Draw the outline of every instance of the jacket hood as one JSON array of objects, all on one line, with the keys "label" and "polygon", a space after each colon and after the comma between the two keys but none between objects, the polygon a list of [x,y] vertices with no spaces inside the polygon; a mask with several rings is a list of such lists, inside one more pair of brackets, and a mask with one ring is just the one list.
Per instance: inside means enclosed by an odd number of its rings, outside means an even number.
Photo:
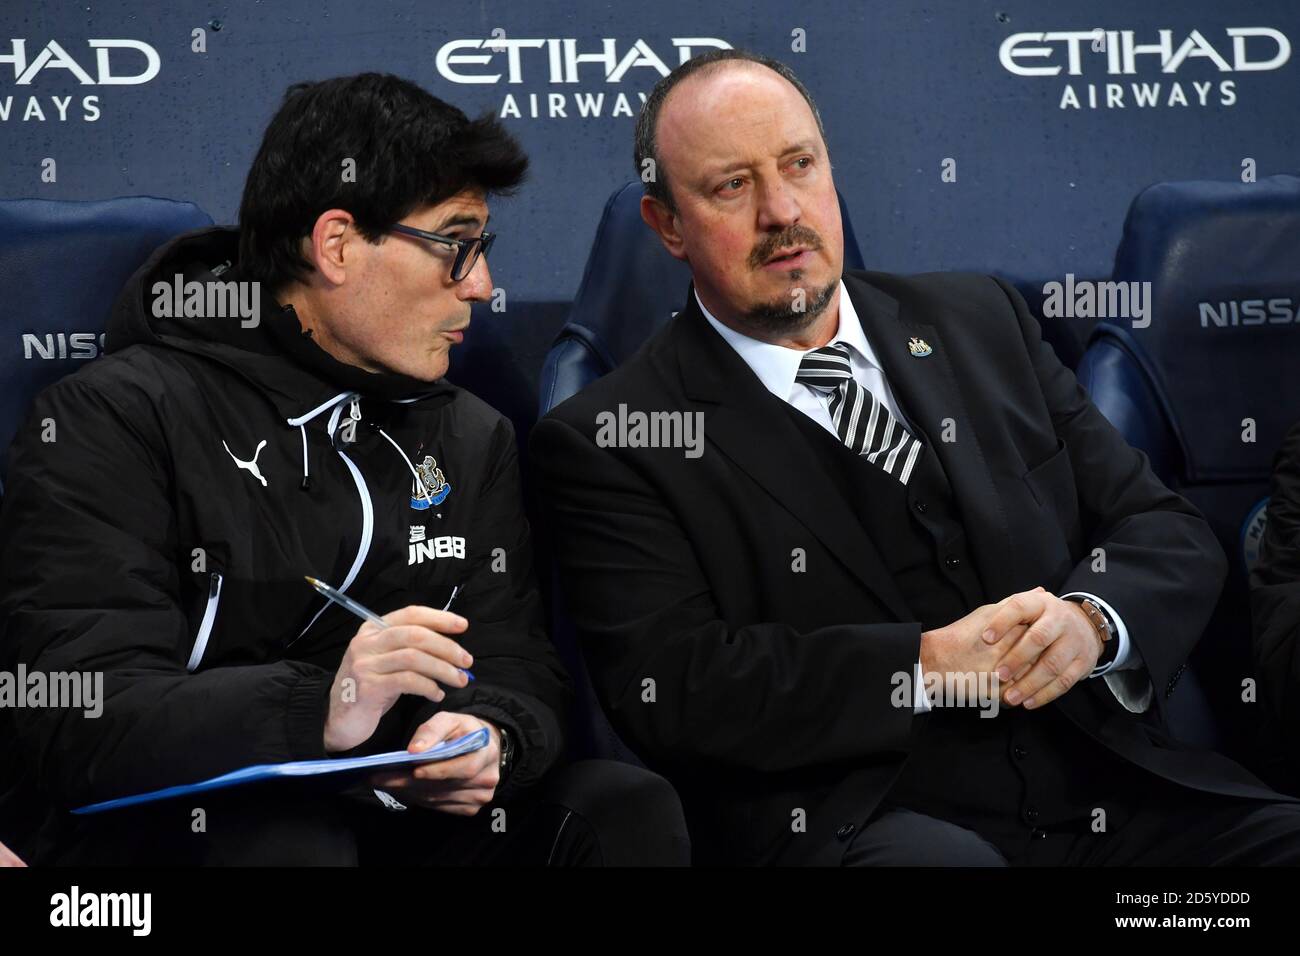
[{"label": "jacket hood", "polygon": [[238,257],[239,233],[236,227],[212,227],[178,236],[158,249],[127,283],[114,306],[107,326],[105,350],[109,354],[139,343],[177,349],[220,363],[251,383],[274,404],[283,420],[301,418],[345,393],[405,404],[427,400],[439,405],[451,400],[455,388],[443,378],[431,383],[397,373],[368,371],[337,361],[302,330],[293,306],[282,306],[258,286],[242,283]]}]

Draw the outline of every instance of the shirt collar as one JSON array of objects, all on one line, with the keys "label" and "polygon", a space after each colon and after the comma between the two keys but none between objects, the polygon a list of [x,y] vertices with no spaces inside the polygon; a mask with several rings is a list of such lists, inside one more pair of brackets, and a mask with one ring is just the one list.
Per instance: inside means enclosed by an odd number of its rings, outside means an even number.
[{"label": "shirt collar", "polygon": [[[706,319],[748,365],[766,388],[782,400],[789,400],[793,390],[798,369],[807,350],[793,349],[761,341],[743,334],[723,324],[712,315],[699,299],[698,292],[694,292],[697,303]],[[839,342],[850,346],[854,367],[864,363],[879,368],[879,364],[867,339],[845,285],[841,279],[839,286],[839,327],[828,345]]]}]

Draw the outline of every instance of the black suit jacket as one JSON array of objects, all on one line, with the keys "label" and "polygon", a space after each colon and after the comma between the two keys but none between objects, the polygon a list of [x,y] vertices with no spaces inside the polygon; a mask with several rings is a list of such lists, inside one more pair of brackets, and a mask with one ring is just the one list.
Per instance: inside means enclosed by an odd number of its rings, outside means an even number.
[{"label": "black suit jacket", "polygon": [[[838,827],[863,821],[887,791],[909,750],[914,712],[891,703],[891,674],[911,672],[919,656],[921,626],[906,607],[878,549],[841,496],[786,410],[704,318],[690,290],[684,310],[624,365],[552,411],[532,433],[532,456],[548,506],[567,607],[576,625],[597,693],[615,729],[646,761],[676,782],[691,818],[693,842],[704,858],[751,862],[834,860]],[[1217,600],[1227,563],[1200,513],[1155,478],[1144,455],[1127,445],[1056,357],[1017,292],[987,275],[939,274],[908,277],[849,271],[843,280],[890,385],[906,415],[935,440],[990,602],[1041,585],[1056,594],[1080,589],[1100,595],[1120,613],[1156,687],[1154,708],[1140,717],[1125,710],[1101,679],[1085,680],[1052,705],[1125,758],[1191,787],[1275,799],[1255,777],[1225,758],[1180,750],[1160,730],[1166,700]],[[677,449],[597,447],[597,415],[628,410],[703,412],[705,449],[696,460]],[[913,335],[929,342],[934,354],[914,359],[907,346]],[[1094,547],[1105,548],[1106,573],[1090,571]],[[806,572],[791,571],[795,548],[805,549]],[[807,815],[807,833],[791,834],[800,810]],[[937,441],[948,419],[955,441]]]}]

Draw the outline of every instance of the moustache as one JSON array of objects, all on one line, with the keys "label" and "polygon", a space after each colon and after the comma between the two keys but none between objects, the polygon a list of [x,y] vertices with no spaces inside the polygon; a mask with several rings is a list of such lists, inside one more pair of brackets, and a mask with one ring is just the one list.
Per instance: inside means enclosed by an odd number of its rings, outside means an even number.
[{"label": "moustache", "polygon": [[802,246],[811,251],[816,251],[822,248],[820,237],[812,230],[806,227],[797,226],[763,242],[752,251],[748,259],[749,265],[754,269],[760,268],[775,254],[781,249]]}]

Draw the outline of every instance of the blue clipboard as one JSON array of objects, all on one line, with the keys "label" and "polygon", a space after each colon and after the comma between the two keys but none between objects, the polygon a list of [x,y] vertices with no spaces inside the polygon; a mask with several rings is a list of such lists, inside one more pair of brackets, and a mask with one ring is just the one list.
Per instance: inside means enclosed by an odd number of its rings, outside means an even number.
[{"label": "blue clipboard", "polygon": [[168,799],[189,794],[221,789],[269,779],[314,777],[446,760],[484,748],[490,740],[490,731],[484,728],[451,741],[445,741],[432,748],[414,753],[399,751],[349,758],[314,760],[248,766],[198,783],[174,786],[139,794],[103,801],[72,810],[73,815],[86,815]]}]

